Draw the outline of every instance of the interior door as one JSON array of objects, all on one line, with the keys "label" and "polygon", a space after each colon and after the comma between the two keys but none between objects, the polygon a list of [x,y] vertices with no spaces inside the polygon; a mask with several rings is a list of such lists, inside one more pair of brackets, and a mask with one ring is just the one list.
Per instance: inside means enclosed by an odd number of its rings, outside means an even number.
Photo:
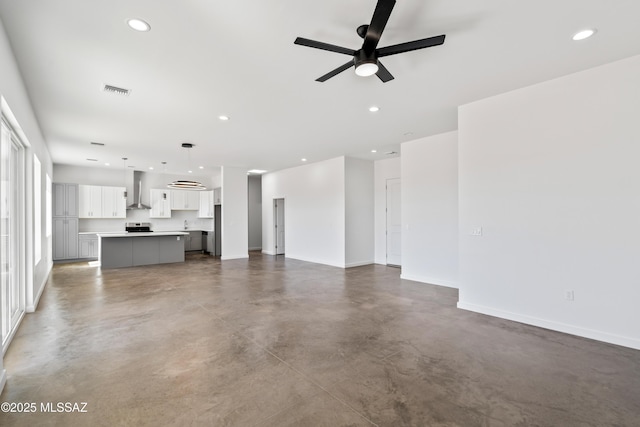
[{"label": "interior door", "polygon": [[386,232],[387,240],[386,244],[387,248],[387,265],[396,266],[401,266],[401,184],[399,178],[387,179],[386,190],[386,201],[387,223]]},{"label": "interior door", "polygon": [[283,198],[278,199],[274,199],[274,224],[275,246],[275,254],[278,255],[285,254],[285,202]]}]

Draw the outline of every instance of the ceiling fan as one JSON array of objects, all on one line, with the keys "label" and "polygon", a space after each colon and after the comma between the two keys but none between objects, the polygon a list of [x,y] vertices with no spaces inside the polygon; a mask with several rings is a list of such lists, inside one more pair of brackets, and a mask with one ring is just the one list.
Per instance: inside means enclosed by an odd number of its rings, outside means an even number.
[{"label": "ceiling fan", "polygon": [[396,2],[395,0],[378,0],[370,25],[360,25],[356,31],[359,36],[364,39],[362,46],[358,51],[334,45],[299,37],[294,42],[295,44],[353,56],[352,60],[320,77],[315,81],[323,82],[355,65],[355,73],[360,76],[368,76],[376,74],[383,83],[394,79],[393,75],[379,62],[378,58],[443,44],[445,40],[445,35],[437,36],[389,46],[377,48],[379,41]]}]

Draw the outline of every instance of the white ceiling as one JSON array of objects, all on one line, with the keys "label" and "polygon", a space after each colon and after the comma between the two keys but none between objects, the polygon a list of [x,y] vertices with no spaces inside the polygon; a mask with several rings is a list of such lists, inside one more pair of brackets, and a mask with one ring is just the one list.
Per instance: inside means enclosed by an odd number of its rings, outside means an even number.
[{"label": "white ceiling", "polygon": [[[387,157],[384,151],[399,150],[401,142],[456,129],[459,105],[640,53],[640,1],[636,0],[398,0],[378,47],[446,33],[445,45],[383,58],[383,62],[396,79],[384,84],[375,77],[359,78],[350,69],[322,84],[315,79],[349,60],[347,56],[292,44],[298,36],[356,49],[363,43],[354,30],[360,25],[369,23],[377,0],[342,0],[310,1],[297,0],[169,1],[147,0],[0,0],[0,16],[10,39],[34,107],[55,163],[102,167],[123,168],[122,156],[141,171],[167,161],[168,172],[184,173],[188,166],[188,151],[179,147],[182,142],[192,142],[191,163],[210,170],[220,165],[273,170],[300,165],[303,157],[311,162],[347,155],[375,160]],[[125,22],[135,16],[152,24],[151,32],[141,33],[129,29]],[[572,34],[585,27],[597,27],[597,35],[581,42],[571,41]],[[104,83],[133,90],[128,98],[101,91]],[[372,104],[381,107],[377,114],[367,111]],[[222,113],[232,118],[227,123],[217,119]],[[90,141],[105,143],[104,148],[90,145]]]}]

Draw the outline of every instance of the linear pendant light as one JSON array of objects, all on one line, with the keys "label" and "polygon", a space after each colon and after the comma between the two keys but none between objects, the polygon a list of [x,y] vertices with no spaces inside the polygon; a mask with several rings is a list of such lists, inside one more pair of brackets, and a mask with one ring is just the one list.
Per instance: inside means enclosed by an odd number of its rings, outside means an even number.
[{"label": "linear pendant light", "polygon": [[[190,190],[206,190],[206,186],[201,183],[197,181],[187,180],[176,180],[167,185],[168,188]],[[188,143],[183,143],[181,146],[184,148],[190,149],[193,148],[194,144]],[[189,168],[191,171],[191,163],[190,152],[188,151],[188,158]]]}]

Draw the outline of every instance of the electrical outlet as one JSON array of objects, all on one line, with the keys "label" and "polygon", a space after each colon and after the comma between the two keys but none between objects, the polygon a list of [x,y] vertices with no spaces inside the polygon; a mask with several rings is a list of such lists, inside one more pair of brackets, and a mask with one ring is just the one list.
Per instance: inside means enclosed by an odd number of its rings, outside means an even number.
[{"label": "electrical outlet", "polygon": [[482,227],[477,227],[472,230],[470,234],[473,236],[482,236]]},{"label": "electrical outlet", "polygon": [[574,301],[574,291],[572,290],[566,290],[565,293],[565,300],[568,301]]}]

